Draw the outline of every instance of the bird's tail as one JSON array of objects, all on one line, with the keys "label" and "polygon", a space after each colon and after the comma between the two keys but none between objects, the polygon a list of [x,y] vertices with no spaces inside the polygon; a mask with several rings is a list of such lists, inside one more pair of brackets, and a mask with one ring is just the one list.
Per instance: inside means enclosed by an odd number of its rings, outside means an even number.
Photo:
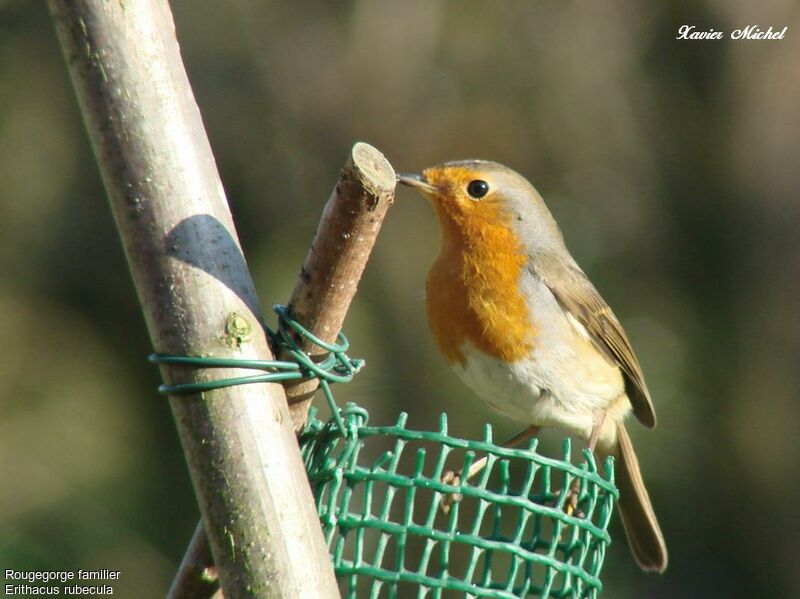
[{"label": "bird's tail", "polygon": [[615,458],[615,479],[620,495],[618,504],[629,546],[635,560],[643,571],[661,573],[666,569],[668,562],[667,548],[641,475],[637,458],[629,436],[621,422],[617,427],[618,446],[611,453]]}]

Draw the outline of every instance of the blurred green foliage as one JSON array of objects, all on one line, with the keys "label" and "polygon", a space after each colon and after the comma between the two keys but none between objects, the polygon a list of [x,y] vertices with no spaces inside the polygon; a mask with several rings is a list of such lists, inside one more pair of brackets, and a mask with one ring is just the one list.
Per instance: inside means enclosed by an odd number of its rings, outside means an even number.
[{"label": "blurred green foliage", "polygon": [[[793,509],[800,497],[800,465],[796,451],[800,420],[799,217],[800,157],[800,13],[790,0],[642,4],[627,0],[602,3],[389,1],[309,2],[173,0],[178,37],[263,305],[287,300],[322,208],[349,148],[358,139],[381,148],[398,170],[413,171],[446,160],[474,157],[503,162],[532,178],[562,226],[569,246],[623,321],[643,364],[659,413],[659,428],[649,433],[633,427],[642,465],[670,547],[671,567],[664,577],[641,576],[629,558],[618,522],[604,577],[608,597],[800,597],[800,523]],[[0,531],[0,568],[115,568],[124,572],[116,591],[125,598],[163,595],[199,516],[167,403],[155,393],[157,374],[144,360],[151,349],[97,171],[44,2],[1,0],[0,5],[0,339]],[[430,341],[422,297],[426,267],[436,254],[437,230],[430,208],[410,191],[400,189],[346,325],[356,355],[369,363],[355,383],[337,390],[340,401],[357,400],[371,411],[371,423],[389,422],[405,409],[413,426],[433,428],[437,410],[447,410],[455,435],[479,435],[483,421],[497,422],[500,435],[519,429],[489,413],[449,371]],[[752,24],[790,27],[785,41],[675,41],[681,24],[726,30]],[[547,433],[552,448],[559,434]]]}]

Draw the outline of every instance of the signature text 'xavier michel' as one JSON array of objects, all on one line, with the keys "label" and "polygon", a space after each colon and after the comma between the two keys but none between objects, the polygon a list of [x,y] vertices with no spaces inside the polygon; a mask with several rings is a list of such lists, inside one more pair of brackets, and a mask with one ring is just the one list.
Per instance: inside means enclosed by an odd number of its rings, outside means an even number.
[{"label": "signature text 'xavier michel'", "polygon": [[[784,39],[788,28],[786,25],[781,29],[775,29],[771,26],[765,30],[755,25],[751,25],[740,29],[736,29],[730,32],[727,36],[734,40],[775,40]],[[725,32],[713,29],[703,30],[698,30],[696,26],[692,25],[681,25],[678,30],[678,34],[675,39],[684,40],[718,40],[722,39],[726,36]]]}]

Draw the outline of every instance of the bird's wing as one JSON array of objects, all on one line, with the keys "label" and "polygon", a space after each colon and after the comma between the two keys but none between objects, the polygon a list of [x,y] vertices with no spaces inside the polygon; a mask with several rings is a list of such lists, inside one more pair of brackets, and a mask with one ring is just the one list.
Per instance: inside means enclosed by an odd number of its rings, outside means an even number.
[{"label": "bird's wing", "polygon": [[635,416],[645,427],[652,428],[656,423],[655,410],[638,360],[622,327],[610,308],[580,268],[572,262],[566,263],[563,259],[542,253],[536,260],[530,259],[528,263],[529,270],[549,288],[563,309],[574,317],[586,330],[595,346],[614,364],[620,368],[624,376],[626,392],[631,402]]}]

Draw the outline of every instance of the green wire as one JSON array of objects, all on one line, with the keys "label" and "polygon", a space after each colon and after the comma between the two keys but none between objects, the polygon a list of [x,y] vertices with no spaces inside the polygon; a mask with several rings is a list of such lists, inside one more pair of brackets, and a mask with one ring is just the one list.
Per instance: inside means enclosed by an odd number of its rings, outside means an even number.
[{"label": "green wire", "polygon": [[[337,343],[328,343],[313,334],[290,316],[287,307],[279,304],[272,306],[278,317],[278,332],[264,326],[270,345],[276,355],[287,354],[291,360],[259,360],[176,355],[153,353],[147,358],[151,363],[186,366],[205,369],[224,368],[234,368],[256,370],[265,372],[260,374],[186,383],[159,385],[158,392],[167,395],[182,395],[199,393],[238,385],[318,378],[340,434],[348,436],[348,431],[330,388],[331,383],[349,383],[365,364],[364,360],[350,358],[346,353],[349,348],[349,341],[342,331],[337,335]],[[316,362],[300,348],[293,332],[329,353],[323,360]]]}]

